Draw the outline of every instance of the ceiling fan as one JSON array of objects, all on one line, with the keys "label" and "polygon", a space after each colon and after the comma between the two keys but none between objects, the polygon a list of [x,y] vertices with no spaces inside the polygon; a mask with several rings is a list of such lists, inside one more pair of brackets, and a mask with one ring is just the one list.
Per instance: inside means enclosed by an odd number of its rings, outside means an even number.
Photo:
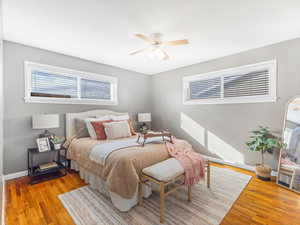
[{"label": "ceiling fan", "polygon": [[149,36],[149,37],[145,35],[141,34],[135,34],[135,36],[149,43],[150,45],[149,47],[134,51],[130,53],[129,54],[129,55],[133,55],[144,52],[154,53],[158,58],[163,60],[167,60],[170,58],[169,56],[163,48],[163,47],[168,46],[184,45],[189,43],[187,39],[171,41],[162,41],[162,34],[160,33],[154,33]]}]

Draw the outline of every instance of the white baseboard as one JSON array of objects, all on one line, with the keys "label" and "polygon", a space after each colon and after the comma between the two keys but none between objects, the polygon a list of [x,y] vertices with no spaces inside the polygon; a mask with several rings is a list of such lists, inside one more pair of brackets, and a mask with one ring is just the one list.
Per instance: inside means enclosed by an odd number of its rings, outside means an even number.
[{"label": "white baseboard", "polygon": [[237,163],[233,163],[229,162],[219,159],[207,156],[205,156],[205,158],[210,160],[210,161],[222,164],[228,165],[239,168],[247,170],[254,172],[255,172],[255,166],[246,165],[246,164]]},{"label": "white baseboard", "polygon": [[5,175],[4,176],[4,180],[9,180],[21,177],[26,176],[28,175],[28,171],[26,170],[24,171],[22,171],[18,172]]},{"label": "white baseboard", "polygon": [[[246,164],[235,163],[227,162],[220,159],[215,158],[207,156],[205,156],[205,158],[210,160],[210,161],[226,165],[228,165],[239,168],[247,170],[253,172],[255,172],[255,166],[245,165]],[[271,172],[271,176],[272,176],[276,177],[278,173],[277,171],[272,170]]]},{"label": "white baseboard", "polygon": [[272,170],[271,172],[271,176],[277,177],[278,173],[277,171]]}]

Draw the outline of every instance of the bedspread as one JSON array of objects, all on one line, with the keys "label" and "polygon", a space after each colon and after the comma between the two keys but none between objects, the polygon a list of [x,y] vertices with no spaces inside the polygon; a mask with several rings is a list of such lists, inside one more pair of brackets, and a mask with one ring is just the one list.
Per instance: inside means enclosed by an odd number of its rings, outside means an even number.
[{"label": "bedspread", "polygon": [[[140,146],[129,147],[112,152],[107,159],[105,165],[100,164],[90,160],[89,156],[93,147],[98,144],[108,142],[108,140],[102,141],[95,140],[88,138],[82,138],[78,139],[73,139],[68,148],[68,158],[77,162],[82,167],[98,176],[105,181],[109,191],[113,192],[124,198],[131,199],[138,187],[139,179],[142,169],[167,159],[170,158],[168,151],[164,143],[155,144],[151,143],[145,145],[144,147]],[[137,138],[136,135],[130,138]]]}]

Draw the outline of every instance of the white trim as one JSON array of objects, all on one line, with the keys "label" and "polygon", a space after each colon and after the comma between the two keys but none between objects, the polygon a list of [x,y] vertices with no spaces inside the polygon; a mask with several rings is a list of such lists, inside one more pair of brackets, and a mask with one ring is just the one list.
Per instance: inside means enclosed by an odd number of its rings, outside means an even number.
[{"label": "white trim", "polygon": [[[42,64],[36,63],[34,62],[24,61],[25,88],[25,95],[24,99],[26,103],[47,103],[70,104],[82,104],[105,105],[118,105],[118,78],[104,75],[81,71],[74,70],[65,68]],[[38,70],[44,72],[51,73],[55,73],[66,76],[71,77],[75,77],[78,79],[82,78],[92,80],[105,82],[109,82],[111,85],[111,100],[85,99],[69,99],[41,97],[31,97],[31,70]]]},{"label": "white trim", "polygon": [[183,103],[185,105],[206,104],[226,104],[241,103],[239,104],[246,103],[251,103],[270,102],[276,102],[277,98],[276,97],[268,96],[256,96],[254,97],[236,97],[232,98],[214,99],[209,99],[193,100],[189,100]]},{"label": "white trim", "polygon": [[213,162],[219,163],[221,164],[228,165],[239,168],[247,170],[253,172],[255,172],[255,166],[252,166],[244,164],[238,163],[234,163],[222,160],[222,159],[215,158],[213,157],[205,156],[203,157]]},{"label": "white trim", "polygon": [[272,170],[271,172],[271,176],[276,177],[278,177],[278,171],[276,171]]},{"label": "white trim", "polygon": [[27,170],[23,170],[25,171],[22,171],[14,173],[4,175],[4,180],[9,180],[17,178],[26,176],[28,175],[28,171]]},{"label": "white trim", "polygon": [[[277,81],[277,62],[274,58],[274,60],[267,61],[259,63],[232,68],[202,74],[187,76],[183,77],[183,82],[182,99],[184,105],[205,104],[217,104],[240,103],[245,103],[268,102],[276,102],[277,98],[277,89],[276,85]],[[246,73],[258,70],[259,69],[269,69],[270,78],[270,92],[268,96],[264,95],[260,96],[235,97],[231,97],[223,98],[223,78],[227,76],[236,75],[243,73]],[[189,83],[193,81],[205,79],[210,78],[215,78],[220,76],[221,82],[221,97],[214,99],[198,99],[192,100],[188,99],[189,93],[188,94]]]},{"label": "white trim", "polygon": [[[228,162],[221,159],[216,158],[207,156],[204,156],[204,158],[210,160],[211,162],[215,162],[220,164],[232,166],[238,168],[244,169],[252,172],[256,172],[255,167],[256,166],[245,165],[247,164],[234,163]],[[277,171],[273,170],[271,172],[271,176],[273,177],[277,177],[278,173]]]},{"label": "white trim", "polygon": [[108,100],[107,101],[103,100],[81,99],[71,99],[57,98],[39,97],[25,97],[24,99],[26,103],[45,103],[64,104],[80,104],[99,105],[117,105],[118,103],[118,101],[114,101]]}]

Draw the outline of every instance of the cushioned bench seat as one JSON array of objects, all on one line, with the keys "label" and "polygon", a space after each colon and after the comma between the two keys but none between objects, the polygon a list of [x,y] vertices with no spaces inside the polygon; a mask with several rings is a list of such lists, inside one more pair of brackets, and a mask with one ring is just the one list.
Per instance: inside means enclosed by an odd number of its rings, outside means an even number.
[{"label": "cushioned bench seat", "polygon": [[178,160],[174,158],[169,158],[171,159],[168,159],[159,163],[153,165],[144,169],[143,169],[142,173],[154,178],[159,181],[169,182],[180,175],[184,174],[184,169],[181,165]]},{"label": "cushioned bench seat", "polygon": [[[184,176],[185,171],[177,159],[171,158],[161,162],[148,167],[143,169],[142,172],[140,184],[139,188],[140,192],[140,199],[139,201],[141,206],[143,203],[143,185],[147,185],[147,182],[153,182],[159,185],[160,189],[160,223],[164,223],[165,219],[164,215],[165,205],[165,197],[169,194],[177,190],[178,188],[183,186]],[[209,189],[210,179],[210,166],[208,161],[206,161],[205,166],[207,170],[207,186]],[[188,201],[191,201],[191,186],[188,186]],[[168,187],[172,184],[172,188]]]}]

